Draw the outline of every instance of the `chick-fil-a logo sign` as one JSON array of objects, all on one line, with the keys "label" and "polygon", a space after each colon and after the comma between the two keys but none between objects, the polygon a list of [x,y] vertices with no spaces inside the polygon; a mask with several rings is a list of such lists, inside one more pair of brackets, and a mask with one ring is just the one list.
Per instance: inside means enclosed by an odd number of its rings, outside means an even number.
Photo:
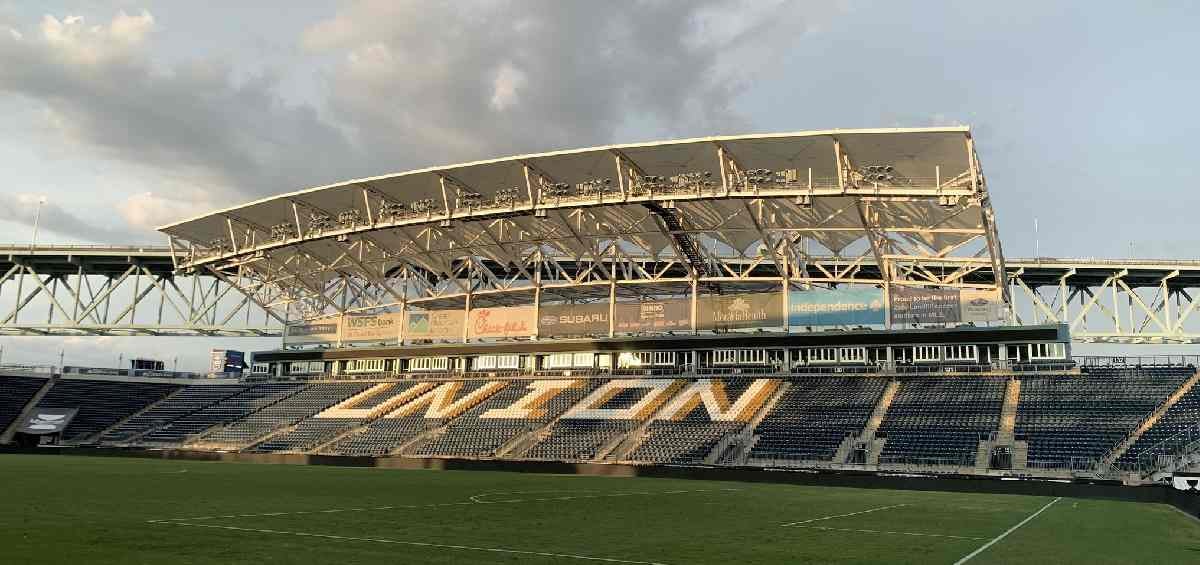
[{"label": "chick-fil-a logo sign", "polygon": [[472,311],[471,329],[474,336],[483,337],[500,337],[532,335],[534,322],[532,309],[524,307],[516,308],[490,309],[483,309]]}]

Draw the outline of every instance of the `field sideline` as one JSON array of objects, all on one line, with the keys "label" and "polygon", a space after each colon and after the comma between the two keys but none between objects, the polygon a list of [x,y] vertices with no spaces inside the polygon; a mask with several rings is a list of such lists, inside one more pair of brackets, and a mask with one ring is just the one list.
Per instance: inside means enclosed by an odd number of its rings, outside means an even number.
[{"label": "field sideline", "polygon": [[545,475],[471,471],[422,471],[0,454],[0,552],[5,563],[581,563],[691,564],[696,563],[954,563],[969,557],[968,563],[1185,563],[1200,560],[1200,523],[1167,505],[1033,496],[924,492],[664,479]]}]

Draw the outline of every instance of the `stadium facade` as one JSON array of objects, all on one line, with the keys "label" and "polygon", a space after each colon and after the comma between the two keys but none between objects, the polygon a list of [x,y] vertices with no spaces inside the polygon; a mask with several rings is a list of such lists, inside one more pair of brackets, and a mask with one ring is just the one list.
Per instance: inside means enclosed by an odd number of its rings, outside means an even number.
[{"label": "stadium facade", "polygon": [[178,273],[218,272],[265,310],[284,313],[283,348],[255,354],[247,379],[198,382],[150,378],[16,375],[6,378],[5,437],[105,446],[393,457],[450,457],[693,465],[929,471],[990,475],[1089,476],[1149,480],[1194,463],[1200,392],[1194,363],[1073,358],[1067,325],[1018,325],[995,218],[969,128],[830,131],[706,138],[527,155],[362,179],[276,196],[164,226]]}]

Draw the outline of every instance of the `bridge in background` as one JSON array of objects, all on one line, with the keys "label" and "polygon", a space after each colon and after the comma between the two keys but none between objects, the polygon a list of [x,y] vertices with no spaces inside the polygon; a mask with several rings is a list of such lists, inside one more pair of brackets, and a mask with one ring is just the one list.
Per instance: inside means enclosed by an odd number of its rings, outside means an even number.
[{"label": "bridge in background", "polygon": [[[170,247],[50,246],[0,245],[0,335],[49,336],[106,335],[264,337],[281,336],[290,308],[299,298],[234,263],[189,271],[178,269],[178,258]],[[1200,343],[1200,315],[1196,314],[1200,292],[1200,262],[1145,259],[1006,259],[1006,272],[1013,302],[1012,322],[1019,324],[1065,323],[1069,325],[1076,342],[1140,344]],[[846,283],[877,278],[875,265],[869,259],[813,258],[806,271],[839,274]],[[363,280],[361,274],[347,269],[340,280],[330,280],[320,289],[332,304],[353,304],[353,296],[380,282]],[[981,264],[961,279],[996,280],[989,265]],[[767,264],[758,264],[754,278],[779,280]]]}]

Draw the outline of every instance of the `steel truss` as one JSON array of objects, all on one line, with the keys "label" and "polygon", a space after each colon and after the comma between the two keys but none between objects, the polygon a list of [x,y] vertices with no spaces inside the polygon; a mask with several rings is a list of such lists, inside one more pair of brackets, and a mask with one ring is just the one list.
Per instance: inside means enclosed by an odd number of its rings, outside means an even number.
[{"label": "steel truss", "polygon": [[336,187],[337,195],[317,191],[281,196],[265,208],[217,212],[195,224],[164,227],[186,271],[241,269],[255,285],[248,293],[269,288],[292,320],[410,307],[467,309],[498,305],[601,301],[633,297],[769,291],[851,284],[875,285],[887,292],[897,286],[999,289],[1008,300],[1005,264],[986,187],[971,137],[963,130],[942,155],[955,174],[942,175],[940,165],[928,164],[928,176],[900,176],[891,165],[864,164],[881,159],[877,150],[860,162],[839,135],[824,136],[804,157],[811,161],[828,148],[824,178],[810,168],[752,168],[778,156],[754,154],[751,163],[721,140],[689,145],[688,163],[707,159],[719,172],[675,167],[667,174],[619,149],[594,150],[583,178],[559,178],[546,171],[559,157],[517,158],[496,167],[494,175],[518,176],[524,185],[492,193],[463,179],[472,167],[433,170],[438,196],[404,204],[372,180]]},{"label": "steel truss", "polygon": [[1200,292],[1200,261],[1182,261],[1126,260],[1122,261],[1053,259],[1021,261],[1011,275],[1013,292],[1019,296],[1026,307],[1016,312],[1016,323],[1060,323],[1069,324],[1073,340],[1088,343],[1156,344],[1179,343],[1200,343],[1200,315],[1196,314]]},{"label": "steel truss", "polygon": [[176,273],[168,248],[45,246],[35,248],[12,246],[0,249],[0,335],[233,336],[279,336],[284,319],[264,301],[270,298],[253,290],[256,284],[237,270],[204,270],[188,274]]}]

